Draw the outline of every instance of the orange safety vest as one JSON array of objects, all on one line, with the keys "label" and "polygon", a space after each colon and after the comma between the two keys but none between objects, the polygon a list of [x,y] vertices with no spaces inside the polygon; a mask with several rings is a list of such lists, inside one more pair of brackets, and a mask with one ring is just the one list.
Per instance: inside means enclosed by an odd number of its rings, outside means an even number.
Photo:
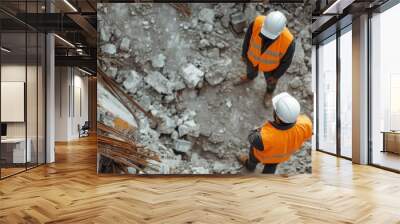
[{"label": "orange safety vest", "polygon": [[259,37],[264,22],[265,16],[257,16],[254,22],[252,30],[252,35],[250,41],[249,47],[247,53],[248,58],[254,66],[254,67],[258,65],[258,69],[263,72],[269,72],[275,70],[279,65],[282,58],[285,54],[287,50],[292,42],[294,38],[290,31],[285,27],[282,33],[277,38],[265,51],[266,52],[261,53],[261,46],[262,40],[260,36]]},{"label": "orange safety vest", "polygon": [[312,122],[306,115],[302,115],[298,117],[297,121],[294,126],[286,130],[280,130],[276,128],[268,121],[262,128],[260,132],[264,148],[263,152],[254,148],[253,151],[255,157],[263,164],[280,163],[284,162],[290,159],[290,156],[295,152],[302,146],[304,142],[311,138],[312,134]]}]

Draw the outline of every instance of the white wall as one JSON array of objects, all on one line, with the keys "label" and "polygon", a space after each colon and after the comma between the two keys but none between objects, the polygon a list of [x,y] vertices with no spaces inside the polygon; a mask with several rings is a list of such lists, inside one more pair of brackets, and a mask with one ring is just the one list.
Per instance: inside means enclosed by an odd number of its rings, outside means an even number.
[{"label": "white wall", "polygon": [[56,79],[55,84],[56,88],[55,95],[55,141],[69,141],[79,138],[78,125],[83,125],[88,119],[88,78],[81,75],[84,75],[77,69],[69,67],[56,67]]}]

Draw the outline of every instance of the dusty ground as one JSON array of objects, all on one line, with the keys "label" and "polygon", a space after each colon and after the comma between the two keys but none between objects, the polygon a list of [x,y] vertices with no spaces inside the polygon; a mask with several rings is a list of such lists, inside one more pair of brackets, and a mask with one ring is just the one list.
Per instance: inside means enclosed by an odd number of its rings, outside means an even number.
[{"label": "dusty ground", "polygon": [[[289,4],[279,5],[245,4],[190,4],[191,17],[184,15],[168,4],[98,4],[99,35],[100,67],[115,80],[147,110],[162,121],[157,127],[151,127],[149,120],[141,113],[137,111],[139,131],[132,134],[133,138],[161,156],[162,160],[158,170],[149,172],[167,174],[186,174],[237,173],[242,172],[242,168],[235,158],[236,154],[248,151],[247,135],[252,128],[259,126],[266,120],[272,118],[272,108],[266,109],[263,105],[263,96],[266,86],[264,77],[260,76],[251,83],[237,87],[232,85],[233,81],[245,72],[245,65],[240,59],[243,34],[235,34],[229,25],[231,13],[242,10],[249,24],[257,14],[265,14],[272,9],[284,11],[288,18],[288,26],[296,38],[297,44],[295,58],[287,73],[280,80],[275,94],[286,90],[299,99],[305,113],[312,116],[311,67],[310,63],[311,47],[310,21],[311,9],[302,5]],[[311,172],[310,144],[308,142],[290,161],[279,166],[277,173],[289,174]],[[121,64],[113,63],[113,59],[117,59]],[[99,116],[104,120],[108,116]]]}]

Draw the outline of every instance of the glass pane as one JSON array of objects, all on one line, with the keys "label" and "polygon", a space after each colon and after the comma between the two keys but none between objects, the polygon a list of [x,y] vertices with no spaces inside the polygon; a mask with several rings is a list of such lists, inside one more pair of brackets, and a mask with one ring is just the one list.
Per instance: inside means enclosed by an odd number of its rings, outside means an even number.
[{"label": "glass pane", "polygon": [[37,149],[37,142],[38,122],[37,118],[38,114],[37,101],[37,91],[38,69],[37,65],[38,61],[38,48],[37,50],[38,42],[38,37],[36,31],[31,33],[27,33],[28,54],[27,57],[28,61],[27,66],[27,97],[26,101],[27,105],[27,141],[29,145],[27,149],[31,151],[30,154],[30,158],[27,163],[28,168],[33,167],[37,165],[37,156],[38,158]]},{"label": "glass pane", "polygon": [[352,34],[351,30],[340,37],[340,61],[341,65],[340,88],[340,108],[341,130],[341,155],[347,157],[352,158]]},{"label": "glass pane", "polygon": [[8,176],[25,170],[26,161],[30,159],[30,151],[26,151],[27,144],[26,139],[25,99],[26,89],[26,33],[1,33],[1,44],[3,48],[8,50],[1,50],[2,57],[1,66],[1,118],[2,126],[1,155],[2,177]]},{"label": "glass pane", "polygon": [[318,86],[319,90],[318,97],[319,126],[318,135],[318,146],[320,150],[326,151],[332,153],[336,153],[336,41],[335,39],[323,45],[318,48]]},{"label": "glass pane", "polygon": [[399,103],[400,87],[400,64],[398,60],[398,53],[400,50],[400,44],[398,41],[398,21],[400,21],[400,5],[397,5],[392,8],[380,14],[375,15],[372,19],[372,78],[371,82],[372,88],[372,118],[372,163],[393,169],[400,170],[400,107]]},{"label": "glass pane", "polygon": [[38,163],[41,164],[45,163],[45,56],[46,58],[45,49],[45,34],[39,34],[38,57],[38,113]]}]

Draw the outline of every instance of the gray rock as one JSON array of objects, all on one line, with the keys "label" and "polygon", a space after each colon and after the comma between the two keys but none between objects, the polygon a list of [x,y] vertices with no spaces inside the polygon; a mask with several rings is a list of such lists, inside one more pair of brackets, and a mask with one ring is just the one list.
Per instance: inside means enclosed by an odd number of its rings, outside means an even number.
[{"label": "gray rock", "polygon": [[297,89],[302,86],[302,82],[299,77],[296,77],[290,81],[289,86],[293,89]]},{"label": "gray rock", "polygon": [[106,74],[110,77],[114,79],[115,79],[118,72],[118,69],[115,67],[110,66],[110,67],[107,68],[107,70]]},{"label": "gray rock", "polygon": [[189,141],[184,140],[180,139],[177,139],[175,142],[175,150],[180,152],[187,153],[191,150],[192,146],[192,143]]},{"label": "gray rock", "polygon": [[210,44],[208,40],[206,39],[201,39],[199,43],[199,48],[202,49],[207,47],[211,45]]},{"label": "gray rock", "polygon": [[153,67],[156,68],[163,68],[165,64],[166,56],[162,55],[164,54],[159,54],[154,56],[153,56],[151,60],[152,64]]},{"label": "gray rock", "polygon": [[208,57],[215,59],[219,58],[220,56],[220,52],[218,48],[213,48],[209,50],[208,51]]},{"label": "gray rock", "polygon": [[233,107],[232,106],[232,101],[231,100],[227,100],[226,102],[226,106],[229,108]]},{"label": "gray rock", "polygon": [[203,167],[192,167],[192,173],[195,174],[209,174],[210,172],[209,170]]},{"label": "gray rock", "polygon": [[229,27],[230,19],[228,15],[224,15],[221,19],[221,24],[224,28],[228,28]]},{"label": "gray rock", "polygon": [[216,144],[224,142],[224,135],[220,133],[217,133],[213,132],[209,138],[208,140],[212,143]]},{"label": "gray rock", "polygon": [[179,137],[179,135],[177,131],[173,131],[171,134],[171,137],[173,140],[177,140]]},{"label": "gray rock", "polygon": [[109,31],[108,27],[102,27],[100,30],[100,40],[103,42],[108,42],[110,40],[111,34],[110,29]]},{"label": "gray rock", "polygon": [[128,167],[127,170],[129,174],[137,174],[137,170],[133,167]]},{"label": "gray rock", "polygon": [[217,85],[223,82],[225,78],[223,74],[221,72],[217,71],[211,71],[205,74],[205,78],[208,83],[213,86]]},{"label": "gray rock", "polygon": [[138,75],[136,71],[132,70],[126,74],[126,78],[124,82],[123,80],[123,87],[128,91],[131,93],[136,93],[136,92],[141,84],[142,84],[142,77],[139,75]]},{"label": "gray rock", "polygon": [[130,39],[129,39],[125,37],[124,37],[121,42],[120,47],[121,50],[124,51],[129,51],[130,47]]},{"label": "gray rock", "polygon": [[203,25],[203,29],[202,30],[206,33],[211,33],[213,30],[213,25],[208,23],[206,23]]},{"label": "gray rock", "polygon": [[163,76],[160,72],[156,71],[151,71],[145,78],[145,82],[148,84],[159,93],[164,94],[171,94],[172,92],[172,85],[168,79]]},{"label": "gray rock", "polygon": [[194,137],[199,137],[200,130],[198,125],[192,120],[188,120],[190,121],[186,121],[181,125],[180,125],[178,129],[179,135],[181,137],[187,135]]},{"label": "gray rock", "polygon": [[164,98],[164,100],[166,103],[171,103],[175,98],[176,97],[172,94],[168,95]]},{"label": "gray rock", "polygon": [[203,8],[199,13],[198,17],[200,21],[207,23],[213,24],[214,22],[215,14],[214,10],[206,8]]},{"label": "gray rock", "polygon": [[115,54],[117,52],[116,49],[115,45],[113,44],[108,43],[110,44],[106,44],[102,46],[101,45],[101,50],[103,53],[110,54]]},{"label": "gray rock", "polygon": [[232,165],[230,164],[225,164],[218,161],[216,161],[213,166],[213,171],[216,173],[223,173],[224,171],[228,171],[232,169]]},{"label": "gray rock", "polygon": [[231,22],[233,30],[237,33],[241,33],[242,32],[246,29],[247,25],[247,21],[244,14],[242,12],[238,12],[231,15]]},{"label": "gray rock", "polygon": [[182,77],[189,88],[193,88],[197,86],[198,83],[202,80],[204,76],[204,72],[199,69],[192,64],[187,64],[182,70]]},{"label": "gray rock", "polygon": [[172,134],[172,133],[175,129],[177,125],[176,124],[175,120],[165,115],[161,117],[162,122],[158,128],[159,132],[163,134]]}]

